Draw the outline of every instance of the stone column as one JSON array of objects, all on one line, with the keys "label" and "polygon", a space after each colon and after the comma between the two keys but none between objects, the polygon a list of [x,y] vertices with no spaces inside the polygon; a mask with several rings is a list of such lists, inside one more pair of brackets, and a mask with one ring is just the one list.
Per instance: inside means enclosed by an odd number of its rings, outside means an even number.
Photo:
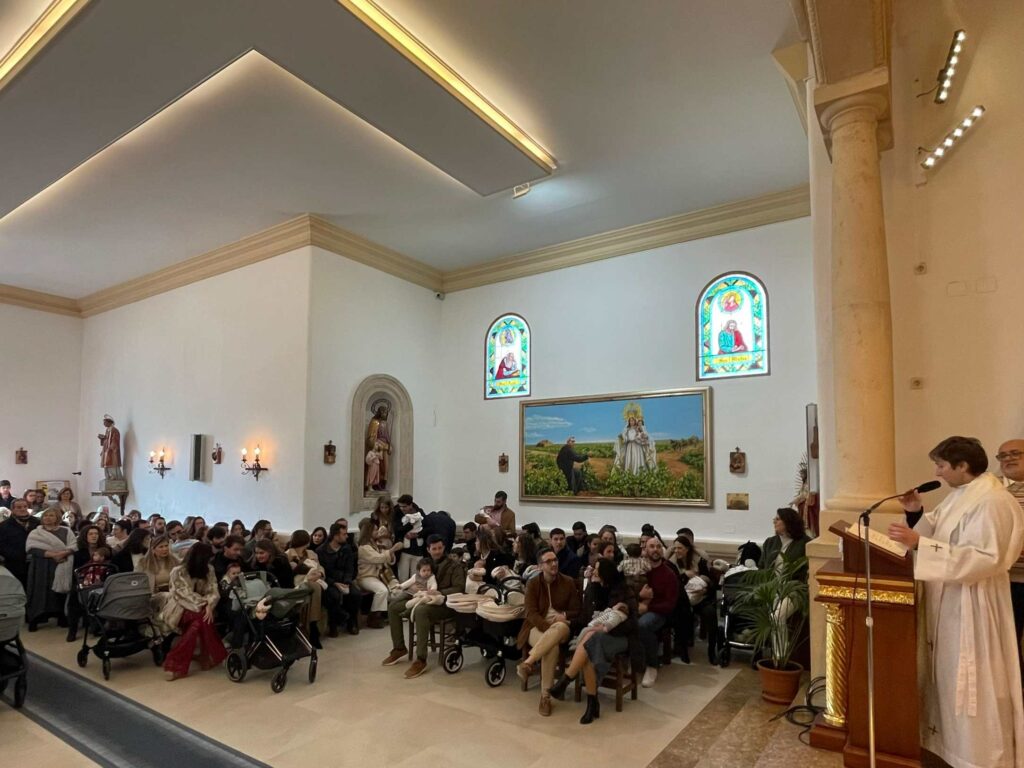
[{"label": "stone column", "polygon": [[[834,429],[835,452],[826,458],[835,491],[824,503],[820,521],[821,535],[807,548],[812,575],[825,563],[839,555],[835,536],[827,532],[830,525],[842,519],[854,524],[860,513],[878,499],[895,493],[895,463],[891,312],[879,156],[880,121],[885,116],[887,100],[882,93],[868,91],[842,96],[817,107],[820,125],[831,150],[831,336],[833,424],[822,423],[822,431]],[[823,675],[826,662],[825,613],[816,604],[811,615],[812,675]],[[893,503],[884,506],[872,517],[873,528],[884,530],[899,507]],[[811,578],[811,597],[817,596],[817,579]]]},{"label": "stone column", "polygon": [[852,523],[856,515],[874,501],[895,492],[895,461],[891,311],[878,144],[878,125],[886,110],[886,100],[881,94],[867,93],[838,99],[821,112],[821,123],[831,138],[833,170],[832,201],[832,304],[836,456],[830,461],[836,476],[836,496],[825,503],[834,514],[829,521],[847,517]]}]

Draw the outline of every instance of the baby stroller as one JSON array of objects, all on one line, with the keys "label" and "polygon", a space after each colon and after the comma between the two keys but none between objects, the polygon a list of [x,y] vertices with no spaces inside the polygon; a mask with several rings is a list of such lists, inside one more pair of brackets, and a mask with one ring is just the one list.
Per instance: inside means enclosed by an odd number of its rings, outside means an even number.
[{"label": "baby stroller", "polygon": [[[276,587],[273,575],[263,572],[245,574],[234,580],[229,587],[232,611],[235,617],[241,617],[244,638],[234,638],[226,663],[228,678],[237,683],[242,683],[251,667],[265,670],[278,669],[270,681],[273,693],[278,693],[285,689],[289,668],[300,659],[309,657],[308,679],[310,684],[315,682],[317,670],[317,652],[299,627],[299,614],[302,607],[309,601],[311,588],[306,584],[294,589]],[[260,618],[259,604],[263,599],[269,606],[266,616]]]},{"label": "baby stroller", "polygon": [[745,640],[744,635],[750,627],[750,621],[737,614],[733,609],[745,572],[756,569],[756,563],[760,560],[761,550],[759,546],[749,541],[739,548],[739,557],[735,567],[724,575],[720,583],[719,598],[719,614],[721,618],[718,628],[715,642],[718,665],[724,668],[729,665],[733,649],[752,653],[751,666],[756,666],[757,656],[754,644]]},{"label": "baby stroller", "polygon": [[[162,637],[152,621],[152,596],[149,578],[146,574],[137,572],[116,573],[116,566],[104,564],[89,564],[74,571],[75,591],[85,614],[85,629],[82,646],[77,655],[77,662],[80,667],[86,667],[90,650],[101,660],[103,678],[109,681],[112,658],[122,658],[147,650],[151,651],[154,663],[158,666],[163,663]],[[90,632],[97,638],[94,644],[89,646]]]},{"label": "baby stroller", "polygon": [[27,665],[25,651],[20,639],[19,632],[25,615],[26,603],[26,595],[21,583],[5,568],[0,565],[0,695],[5,691],[9,681],[14,680],[13,704],[16,709],[22,707],[27,693]]},{"label": "baby stroller", "polygon": [[454,674],[461,670],[464,662],[464,649],[471,647],[477,647],[484,659],[490,661],[485,668],[485,681],[489,687],[498,687],[504,682],[506,675],[506,660],[519,661],[523,654],[516,644],[517,637],[522,626],[524,589],[522,581],[517,577],[509,577],[496,584],[488,584],[479,590],[480,594],[493,595],[493,599],[481,602],[474,613],[457,613],[455,620],[457,631],[453,645],[443,651],[442,665],[447,673]]}]

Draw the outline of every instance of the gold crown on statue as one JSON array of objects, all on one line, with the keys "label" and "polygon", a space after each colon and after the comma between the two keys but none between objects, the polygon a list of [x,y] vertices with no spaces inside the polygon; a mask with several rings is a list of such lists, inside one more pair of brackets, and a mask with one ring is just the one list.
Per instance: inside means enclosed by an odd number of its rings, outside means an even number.
[{"label": "gold crown on statue", "polygon": [[639,420],[643,418],[643,412],[641,406],[635,402],[629,402],[624,409],[622,413],[623,420],[628,421],[630,417]]}]

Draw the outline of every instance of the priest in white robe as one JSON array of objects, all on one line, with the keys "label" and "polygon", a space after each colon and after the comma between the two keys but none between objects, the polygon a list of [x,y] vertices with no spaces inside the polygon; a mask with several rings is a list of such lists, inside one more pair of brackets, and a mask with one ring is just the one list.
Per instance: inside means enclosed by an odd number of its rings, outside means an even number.
[{"label": "priest in white robe", "polygon": [[[890,527],[889,536],[917,550],[914,576],[924,584],[926,620],[927,666],[918,671],[922,697],[921,724],[922,745],[955,768],[1024,768],[1024,716],[1008,572],[1020,553],[1024,536],[1024,526],[1016,500],[993,474],[986,472],[988,461],[982,445],[974,438],[952,437],[942,442],[928,455],[936,464],[936,474],[954,490],[931,512],[925,514],[913,529],[901,522]],[[921,503],[915,491],[900,499],[907,512],[920,511]]]}]

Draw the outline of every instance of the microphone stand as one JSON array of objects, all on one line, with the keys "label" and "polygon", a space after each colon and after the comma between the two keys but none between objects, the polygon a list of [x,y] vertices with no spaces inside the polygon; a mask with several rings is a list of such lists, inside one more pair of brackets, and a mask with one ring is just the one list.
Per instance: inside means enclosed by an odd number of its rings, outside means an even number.
[{"label": "microphone stand", "polygon": [[866,614],[865,623],[867,631],[867,671],[868,725],[868,746],[869,768],[876,768],[875,717],[874,658],[874,635],[870,544],[869,540],[870,522],[870,514],[884,502],[879,501],[860,515],[858,524],[863,527],[862,537],[864,548],[866,587]]}]

